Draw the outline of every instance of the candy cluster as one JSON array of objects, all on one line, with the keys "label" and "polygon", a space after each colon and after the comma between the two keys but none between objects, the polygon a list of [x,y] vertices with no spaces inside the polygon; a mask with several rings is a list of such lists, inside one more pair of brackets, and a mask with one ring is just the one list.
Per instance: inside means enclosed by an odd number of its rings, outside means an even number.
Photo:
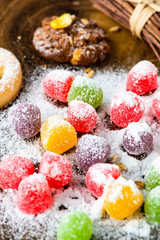
[{"label": "candy cluster", "polygon": [[[91,194],[98,198],[104,198],[103,209],[110,217],[117,219],[124,219],[132,215],[136,210],[140,208],[143,202],[143,197],[141,192],[132,180],[127,180],[122,176],[118,165],[111,163],[110,158],[111,147],[105,138],[90,134],[83,135],[77,143],[77,134],[76,131],[84,133],[88,133],[95,128],[97,121],[97,114],[95,109],[101,104],[103,96],[103,92],[91,79],[81,76],[76,76],[71,72],[63,70],[55,70],[46,75],[43,81],[43,88],[45,93],[50,97],[63,102],[68,103],[68,110],[66,119],[56,116],[51,116],[41,125],[41,117],[40,110],[35,106],[31,104],[17,104],[10,112],[11,122],[14,130],[21,138],[30,138],[36,135],[40,131],[42,145],[46,151],[43,156],[39,168],[38,173],[34,173],[34,167],[32,161],[26,158],[17,156],[9,157],[3,160],[0,164],[0,187],[4,189],[18,189],[16,202],[19,209],[26,214],[38,214],[48,209],[53,203],[52,188],[57,189],[62,188],[70,182],[72,177],[72,167],[70,162],[63,156],[59,155],[67,151],[77,144],[76,148],[75,161],[79,169],[83,170],[86,174],[86,185]],[[112,100],[110,114],[112,121],[119,127],[125,128],[122,143],[124,149],[128,154],[135,155],[139,155],[151,151],[153,142],[153,136],[150,127],[145,123],[139,122],[145,110],[145,106],[140,95],[145,94],[157,88],[157,71],[154,65],[146,61],[142,61],[135,66],[128,74],[126,89],[127,91],[116,95]],[[92,223],[86,214],[79,212],[72,212],[63,218],[58,228],[57,239],[60,240],[80,239],[89,240],[92,235]],[[151,220],[160,223],[160,219],[158,213],[160,210],[160,161],[158,158],[153,164],[146,177],[146,187],[149,192],[145,204],[145,212],[147,217]],[[153,99],[152,105],[156,115],[160,120],[160,98],[159,92]]]},{"label": "candy cluster", "polygon": [[43,155],[39,168],[38,174],[34,172],[34,166],[31,160],[20,156],[11,156],[4,159],[0,164],[0,174],[1,172],[0,181],[0,188],[5,189],[18,189],[17,196],[17,200],[16,202],[18,207],[23,213],[30,214],[37,214],[43,212],[51,206],[53,201],[51,192],[51,188],[57,188],[55,189],[61,188],[69,183],[71,179],[72,175],[72,167],[69,161],[64,157],[55,153],[47,152]]}]

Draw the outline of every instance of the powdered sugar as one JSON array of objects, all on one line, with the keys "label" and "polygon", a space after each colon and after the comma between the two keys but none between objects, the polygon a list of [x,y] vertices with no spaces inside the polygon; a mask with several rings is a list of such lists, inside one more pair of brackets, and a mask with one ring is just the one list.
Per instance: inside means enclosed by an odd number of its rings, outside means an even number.
[{"label": "powdered sugar", "polygon": [[158,158],[154,159],[151,165],[153,167],[154,167],[157,172],[160,173],[160,157],[156,157]]},{"label": "powdered sugar", "polygon": [[111,107],[118,106],[119,106],[125,102],[126,105],[130,107],[134,107],[135,105],[135,99],[136,95],[135,94],[130,92],[131,93],[127,92],[121,92],[113,98],[112,102]]},{"label": "powdered sugar", "polygon": [[151,230],[150,226],[145,220],[145,219],[132,219],[128,221],[128,223],[122,228],[128,233],[129,233],[133,234],[138,237],[147,238],[150,234]]},{"label": "powdered sugar", "polygon": [[116,185],[117,185],[119,186],[113,189],[116,191],[112,192],[113,193],[109,195],[109,201],[116,203],[114,202],[116,202],[118,198],[122,198],[123,200],[123,196],[122,192],[123,186],[129,186],[131,189],[133,193],[134,194],[136,195],[140,193],[140,192],[136,185],[132,180],[128,180],[128,181],[124,178],[120,176],[118,179],[113,182],[113,186]]},{"label": "powdered sugar", "polygon": [[[0,198],[1,204],[0,209],[1,235],[1,239],[5,239],[8,237],[11,239],[21,240],[26,238],[30,240],[36,238],[40,240],[44,239],[51,240],[56,239],[56,233],[59,222],[64,214],[71,210],[75,210],[84,211],[92,218],[94,226],[93,238],[96,240],[117,239],[129,240],[135,238],[148,239],[155,238],[159,232],[159,228],[146,221],[146,218],[139,213],[128,219],[121,221],[117,221],[110,218],[100,219],[103,202],[99,203],[89,192],[84,184],[85,175],[76,170],[75,155],[75,149],[72,150],[64,154],[70,161],[73,167],[73,176],[69,188],[60,190],[53,192],[54,198],[52,207],[45,212],[36,216],[28,216],[23,214],[16,208],[15,201],[16,191],[4,191],[0,193]],[[118,72],[114,72],[109,70],[97,71],[92,80],[90,80],[100,85],[103,90],[104,96],[102,103],[98,110],[98,123],[96,128],[94,134],[105,138],[111,147],[110,157],[117,153],[120,155],[120,161],[129,169],[122,174],[128,179],[144,181],[143,177],[150,167],[153,160],[159,156],[160,150],[159,138],[160,130],[160,125],[154,121],[151,101],[154,95],[146,96],[142,97],[145,103],[145,111],[143,116],[140,121],[143,122],[147,121],[152,130],[154,137],[153,150],[146,158],[140,161],[130,156],[121,149],[123,133],[125,129],[114,131],[110,131],[106,122],[105,114],[110,112],[110,104],[112,99],[120,90],[124,91],[127,77],[127,72],[122,71]],[[50,116],[58,115],[63,118],[67,118],[67,105],[59,103],[55,100],[52,100],[44,94],[42,86],[42,80],[46,74],[54,69],[47,69],[41,66],[37,68],[34,72],[29,72],[24,76],[25,80],[25,84],[19,97],[13,103],[13,105],[20,102],[24,103],[28,102],[40,107],[43,122]],[[40,162],[44,151],[39,136],[29,140],[23,140],[11,129],[9,120],[7,116],[11,106],[0,111],[0,158],[10,155],[18,155],[26,157],[32,160],[37,167]],[[73,71],[76,75],[83,74],[83,69]],[[144,234],[137,229],[147,229]],[[139,222],[141,227],[138,224],[130,222],[132,220]],[[147,191],[143,191],[145,197]]]},{"label": "powdered sugar", "polygon": [[152,74],[155,75],[157,74],[157,67],[156,69],[155,65],[148,61],[144,60],[145,61],[141,61],[134,66],[131,71],[136,72],[139,77]]},{"label": "powdered sugar", "polygon": [[135,142],[137,143],[137,142],[141,141],[140,136],[141,133],[145,134],[150,133],[151,133],[151,128],[145,123],[138,123],[132,122],[134,123],[130,123],[127,128],[127,136],[130,137],[132,136],[133,137]]}]

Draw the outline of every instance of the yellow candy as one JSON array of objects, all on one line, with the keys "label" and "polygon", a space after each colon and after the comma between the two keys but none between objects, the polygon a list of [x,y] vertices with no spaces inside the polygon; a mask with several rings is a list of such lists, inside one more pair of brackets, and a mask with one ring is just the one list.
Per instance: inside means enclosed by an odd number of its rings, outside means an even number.
[{"label": "yellow candy", "polygon": [[64,13],[66,14],[64,14],[50,22],[51,27],[55,29],[65,28],[72,24],[73,19],[72,18],[70,14]]},{"label": "yellow candy", "polygon": [[143,202],[143,198],[142,194],[135,184],[132,180],[126,181],[123,177],[119,177],[108,189],[106,193],[106,197],[104,203],[104,210],[113,218],[118,219],[120,220],[130,216],[141,206]]},{"label": "yellow candy", "polygon": [[43,146],[46,151],[50,151],[59,154],[61,154],[73,147],[76,144],[77,138],[76,132],[73,126],[68,122],[64,120],[59,117],[55,116],[48,118],[43,124],[41,128],[41,139]]}]

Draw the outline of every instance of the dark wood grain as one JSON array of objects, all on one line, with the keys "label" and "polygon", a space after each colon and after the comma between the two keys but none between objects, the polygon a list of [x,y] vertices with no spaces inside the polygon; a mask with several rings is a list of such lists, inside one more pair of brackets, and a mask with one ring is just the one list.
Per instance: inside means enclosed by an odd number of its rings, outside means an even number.
[{"label": "dark wood grain", "polygon": [[[55,0],[0,0],[0,46],[10,50],[18,57],[24,67],[29,67],[33,68],[38,65],[46,63],[46,61],[38,56],[35,52],[33,48],[32,42],[32,38],[34,30],[41,24],[41,20],[45,17],[52,15],[59,15],[65,12],[69,12],[78,16],[83,17],[94,19],[98,24],[102,26],[107,30],[111,27],[118,24],[107,17],[103,14],[93,8],[91,3],[86,0],[77,1]],[[148,45],[133,37],[129,31],[122,28],[122,31],[115,33],[108,33],[112,41],[112,50],[110,55],[105,62],[101,64],[98,68],[117,67],[122,66],[126,68],[130,69],[134,64],[143,59],[147,59],[152,61],[158,66],[158,62]],[[21,40],[17,40],[18,36],[21,36]],[[94,66],[95,68],[98,66]]]},{"label": "dark wood grain", "polygon": [[[110,27],[117,25],[114,21],[110,19],[100,12],[94,9],[90,1],[88,0],[75,1],[67,0],[0,0],[0,46],[13,52],[18,58],[22,64],[23,72],[23,87],[21,91],[22,93],[24,91],[24,87],[27,81],[30,81],[30,77],[37,66],[46,64],[50,66],[56,66],[58,63],[51,63],[40,57],[38,55],[34,50],[32,42],[33,33],[38,26],[40,26],[42,19],[48,16],[55,15],[59,15],[65,12],[69,12],[84,18],[90,18],[95,20],[99,25],[104,27],[108,31]],[[137,62],[144,59],[150,60],[159,67],[160,66],[152,51],[147,44],[133,37],[129,31],[121,27],[121,31],[116,33],[109,33],[112,43],[112,49],[110,54],[106,60],[103,63],[92,66],[95,71],[98,69],[119,68],[129,69]],[[15,239],[15,231],[19,231],[23,232],[21,240],[29,239],[30,240],[40,239],[41,235],[45,230],[45,226],[40,226],[40,229],[36,238],[31,236],[29,232],[25,229],[19,229],[18,227],[12,231],[12,227],[7,221],[4,223],[0,221],[0,240]],[[72,66],[68,64],[63,64],[71,69],[75,68],[77,69],[82,68],[79,66]],[[156,231],[152,233],[153,239],[157,239],[158,234]],[[110,239],[108,234],[105,239],[101,237],[93,239],[102,240]],[[119,234],[119,239],[125,239],[126,236]],[[6,110],[5,118],[7,116],[7,106],[1,111]],[[112,228],[112,236],[117,229]],[[102,234],[103,232],[103,224],[102,226]],[[13,105],[13,102],[8,105]],[[1,207],[0,209],[0,216],[1,214]],[[17,96],[18,99],[21,96]],[[56,240],[56,237],[52,240]]]}]

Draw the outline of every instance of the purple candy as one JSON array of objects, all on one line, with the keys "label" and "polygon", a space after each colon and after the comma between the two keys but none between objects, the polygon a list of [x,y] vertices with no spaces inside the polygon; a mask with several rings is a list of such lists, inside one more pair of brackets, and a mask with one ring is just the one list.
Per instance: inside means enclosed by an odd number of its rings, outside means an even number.
[{"label": "purple candy", "polygon": [[11,110],[9,114],[9,116],[11,119],[12,126],[15,132],[23,138],[30,138],[34,136],[40,131],[41,123],[41,116],[40,109],[37,107],[31,104],[16,104]]},{"label": "purple candy", "polygon": [[123,136],[123,146],[126,151],[130,154],[137,155],[148,152],[152,146],[153,142],[153,138],[150,127],[145,123],[133,122],[134,123],[130,123],[125,132]]},{"label": "purple candy", "polygon": [[87,135],[83,135],[79,141],[78,144],[76,152],[76,160],[79,167],[81,169],[85,171],[87,171],[91,165],[98,163],[105,163],[110,153],[110,146],[104,138],[97,136],[86,134]]}]

